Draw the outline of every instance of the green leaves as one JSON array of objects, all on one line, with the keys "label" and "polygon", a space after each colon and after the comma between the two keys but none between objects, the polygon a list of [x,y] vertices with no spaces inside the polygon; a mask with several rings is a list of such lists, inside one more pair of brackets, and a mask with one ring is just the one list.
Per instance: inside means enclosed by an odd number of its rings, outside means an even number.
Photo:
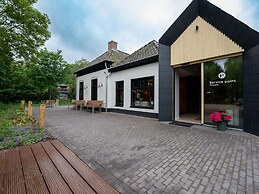
[{"label": "green leaves", "polygon": [[18,109],[14,110],[16,108],[9,105],[4,105],[0,103],[0,150],[21,145],[28,145],[36,143],[45,139],[52,138],[50,134],[46,129],[42,129],[38,127],[36,121],[31,117],[30,117],[24,112]]},{"label": "green leaves", "polygon": [[0,3],[0,54],[0,58],[6,58],[8,56],[14,60],[18,58],[27,59],[32,59],[37,52],[39,47],[44,45],[45,41],[50,38],[50,33],[48,30],[48,25],[50,24],[50,20],[48,19],[47,15],[41,13],[33,7],[33,4],[37,2],[34,0],[1,0]]}]

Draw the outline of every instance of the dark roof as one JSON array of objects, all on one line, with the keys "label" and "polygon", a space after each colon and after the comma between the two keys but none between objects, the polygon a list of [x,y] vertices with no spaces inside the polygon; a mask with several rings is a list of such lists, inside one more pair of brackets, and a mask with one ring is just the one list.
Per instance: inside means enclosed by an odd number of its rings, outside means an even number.
[{"label": "dark roof", "polygon": [[118,62],[122,60],[130,54],[128,54],[126,53],[118,50],[112,49],[110,50],[109,50],[92,61],[88,64],[88,67],[91,66],[98,64],[105,61],[109,61],[114,63]]},{"label": "dark roof", "polygon": [[122,70],[135,67],[137,66],[144,65],[149,63],[156,62],[158,61],[159,49],[158,50],[159,45],[157,41],[154,40],[150,42],[136,51],[132,54],[128,56],[124,59],[123,60],[113,64],[109,71],[113,72]]},{"label": "dark roof", "polygon": [[169,28],[160,39],[159,43],[169,46],[171,46],[176,40],[184,31],[196,18],[198,16],[202,17],[206,21],[227,36],[235,42],[240,46],[246,50],[247,50],[259,44],[259,33],[251,28],[247,25],[232,16],[206,0],[193,0],[191,3],[177,19]]},{"label": "dark roof", "polygon": [[[114,49],[110,49],[112,50],[109,50],[104,53],[89,63],[88,63],[86,67],[80,69],[76,72],[73,74],[76,74],[80,76],[84,74],[91,73],[91,72],[100,70],[105,68],[104,63],[104,62],[108,62],[107,66],[113,63],[115,63],[122,60],[130,54]],[[98,67],[99,66],[101,67]],[[90,71],[87,71],[88,70]]]}]

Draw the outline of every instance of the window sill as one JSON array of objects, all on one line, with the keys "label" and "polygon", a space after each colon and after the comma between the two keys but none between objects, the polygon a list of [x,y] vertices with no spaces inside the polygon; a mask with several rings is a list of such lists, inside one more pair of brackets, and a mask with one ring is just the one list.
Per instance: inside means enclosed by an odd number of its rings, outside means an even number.
[{"label": "window sill", "polygon": [[135,106],[130,106],[130,108],[134,108],[147,109],[154,109],[154,107],[149,107]]}]

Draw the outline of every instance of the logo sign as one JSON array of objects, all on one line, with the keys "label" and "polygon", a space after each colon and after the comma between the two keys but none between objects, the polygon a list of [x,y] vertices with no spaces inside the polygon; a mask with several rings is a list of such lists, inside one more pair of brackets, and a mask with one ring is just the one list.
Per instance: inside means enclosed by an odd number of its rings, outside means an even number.
[{"label": "logo sign", "polygon": [[224,79],[226,76],[227,75],[223,72],[222,72],[218,74],[218,78],[220,79]]}]

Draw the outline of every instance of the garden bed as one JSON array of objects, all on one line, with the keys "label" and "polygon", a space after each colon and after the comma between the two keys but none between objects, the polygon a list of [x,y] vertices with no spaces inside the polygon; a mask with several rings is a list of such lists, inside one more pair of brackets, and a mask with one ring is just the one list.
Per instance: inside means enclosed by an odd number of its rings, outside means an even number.
[{"label": "garden bed", "polygon": [[52,137],[48,131],[49,130],[39,128],[37,121],[32,117],[29,117],[26,112],[25,112],[20,109],[18,104],[16,105],[10,105],[0,104],[0,150],[4,149],[11,148],[18,146],[29,145],[48,139],[52,139]]}]

